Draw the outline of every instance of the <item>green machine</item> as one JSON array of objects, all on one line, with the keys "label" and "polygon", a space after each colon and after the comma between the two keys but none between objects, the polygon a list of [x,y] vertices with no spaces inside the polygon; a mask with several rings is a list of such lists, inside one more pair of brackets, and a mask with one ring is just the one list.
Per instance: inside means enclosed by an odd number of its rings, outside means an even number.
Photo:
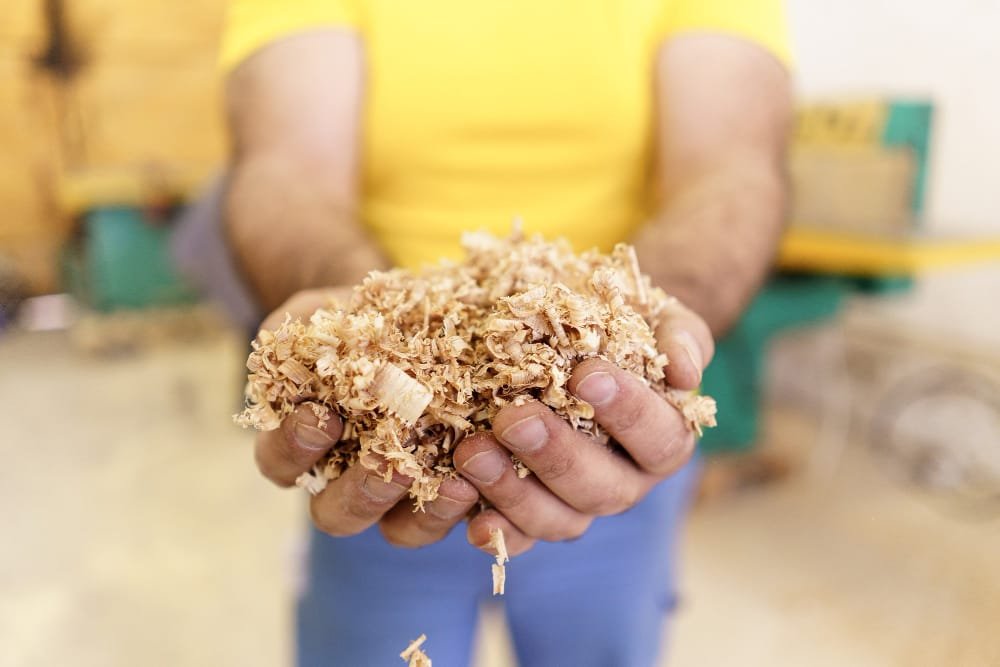
[{"label": "green machine", "polygon": [[69,292],[85,307],[99,312],[175,306],[193,303],[197,298],[196,292],[181,280],[170,258],[169,243],[171,232],[168,216],[152,216],[138,206],[103,206],[87,210],[80,217],[80,225],[72,242],[64,249],[62,266],[64,283]]},{"label": "green machine", "polygon": [[[810,220],[794,218],[779,254],[778,273],[767,283],[729,334],[718,342],[716,356],[704,375],[703,390],[718,400],[718,427],[706,431],[699,448],[704,454],[750,449],[757,438],[764,362],[768,346],[777,334],[790,329],[817,324],[835,317],[847,297],[852,293],[887,294],[908,289],[912,283],[911,273],[886,267],[899,262],[848,261],[843,249],[834,249],[826,240],[839,234],[838,223],[848,244],[862,250],[870,240],[896,238],[877,228],[859,229],[855,220],[825,222],[818,238],[813,238]],[[803,106],[798,113],[794,145],[823,162],[826,170],[818,173],[836,182],[838,174],[829,173],[829,166],[850,172],[853,160],[868,160],[877,153],[904,153],[910,167],[906,173],[906,197],[900,199],[901,217],[909,227],[916,224],[923,207],[933,112],[932,103],[919,100],[868,100]],[[821,183],[819,189],[804,187],[801,192],[816,192],[827,184]],[[852,174],[847,173],[841,182],[850,185]],[[817,210],[805,201],[802,210]],[[842,197],[852,197],[853,191],[844,191]]]}]

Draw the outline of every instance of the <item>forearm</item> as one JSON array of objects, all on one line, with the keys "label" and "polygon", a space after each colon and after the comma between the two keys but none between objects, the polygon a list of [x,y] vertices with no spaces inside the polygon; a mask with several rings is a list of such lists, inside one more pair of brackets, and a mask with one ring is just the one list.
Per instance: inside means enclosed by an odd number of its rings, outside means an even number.
[{"label": "forearm", "polygon": [[359,223],[356,213],[358,200],[360,115],[364,82],[364,52],[360,36],[351,31],[330,28],[290,35],[258,51],[231,73],[226,82],[227,111],[232,138],[232,165],[226,202],[226,232],[235,257],[262,306],[270,311],[298,290],[355,283],[370,270],[386,267],[384,260]]},{"label": "forearm", "polygon": [[674,187],[658,215],[639,232],[635,241],[640,263],[656,284],[681,300],[703,317],[718,338],[733,325],[765,278],[772,263],[785,218],[787,186],[782,159],[767,159],[734,161]]},{"label": "forearm", "polygon": [[336,181],[325,182],[316,175],[325,173],[321,165],[311,165],[278,155],[265,154],[241,158],[233,168],[226,200],[226,231],[233,253],[261,304],[267,310],[275,308],[296,291],[313,287],[355,284],[370,270],[386,267],[386,261],[357,219],[354,194],[336,187]]},{"label": "forearm", "polygon": [[659,55],[657,76],[661,112],[658,118],[658,167],[663,205],[655,219],[640,232],[636,245],[645,269],[659,286],[682,300],[705,320],[716,337],[724,333],[735,322],[763,280],[774,257],[785,215],[787,195],[786,152],[792,116],[791,83],[786,69],[765,50],[751,42],[723,34],[688,34],[669,40]]}]

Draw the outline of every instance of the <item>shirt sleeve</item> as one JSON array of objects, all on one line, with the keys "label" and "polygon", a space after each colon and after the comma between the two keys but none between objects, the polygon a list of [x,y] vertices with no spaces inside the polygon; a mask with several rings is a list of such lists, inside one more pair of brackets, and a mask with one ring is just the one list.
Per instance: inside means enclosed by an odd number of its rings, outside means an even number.
[{"label": "shirt sleeve", "polygon": [[665,4],[659,38],[665,40],[685,32],[721,32],[744,38],[761,46],[773,55],[783,64],[790,67],[792,63],[792,57],[785,6],[783,0],[665,0]]},{"label": "shirt sleeve", "polygon": [[319,27],[346,27],[360,30],[362,26],[362,0],[230,0],[224,25],[219,58],[223,71],[230,71],[259,49],[285,36]]}]

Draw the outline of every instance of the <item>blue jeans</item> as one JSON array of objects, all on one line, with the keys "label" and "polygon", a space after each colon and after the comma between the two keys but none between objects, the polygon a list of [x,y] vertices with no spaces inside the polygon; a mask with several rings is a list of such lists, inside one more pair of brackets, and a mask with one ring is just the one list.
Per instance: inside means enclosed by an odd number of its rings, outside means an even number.
[{"label": "blue jeans", "polygon": [[429,636],[424,648],[437,667],[462,667],[469,664],[479,607],[491,599],[503,602],[520,667],[643,667],[657,664],[661,652],[666,617],[675,605],[674,574],[676,536],[697,474],[698,463],[694,461],[626,513],[596,520],[582,539],[564,543],[541,543],[509,563],[505,597],[491,598],[490,556],[470,547],[460,526],[439,543],[417,550],[403,550],[387,545],[375,527],[353,538],[332,538],[313,530],[309,549],[307,588],[298,605],[297,632],[298,664],[302,667],[379,667],[403,664],[397,654],[422,633]]}]

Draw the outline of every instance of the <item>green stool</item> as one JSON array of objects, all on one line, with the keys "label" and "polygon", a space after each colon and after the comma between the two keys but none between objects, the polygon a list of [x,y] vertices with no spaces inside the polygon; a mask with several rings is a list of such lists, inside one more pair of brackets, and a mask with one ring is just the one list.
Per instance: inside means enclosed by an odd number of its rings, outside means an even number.
[{"label": "green stool", "polygon": [[139,208],[126,206],[110,206],[91,209],[83,214],[81,233],[63,254],[63,276],[67,290],[85,306],[101,312],[152,307],[174,306],[193,303],[197,296],[194,290],[180,279],[172,263],[169,252],[170,224],[148,222]]}]

